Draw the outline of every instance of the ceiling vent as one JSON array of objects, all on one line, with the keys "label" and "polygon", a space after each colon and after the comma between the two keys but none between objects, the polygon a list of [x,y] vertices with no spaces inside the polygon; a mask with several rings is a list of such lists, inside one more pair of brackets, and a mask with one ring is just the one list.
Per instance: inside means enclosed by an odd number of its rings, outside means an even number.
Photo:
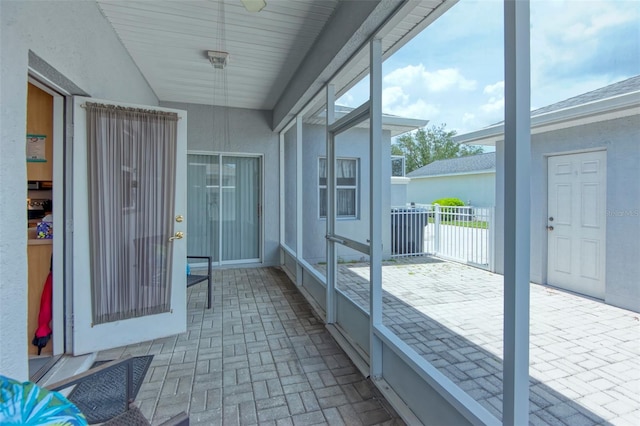
[{"label": "ceiling vent", "polygon": [[207,51],[207,55],[210,62],[215,69],[224,69],[228,62],[229,55],[227,52],[213,51]]}]

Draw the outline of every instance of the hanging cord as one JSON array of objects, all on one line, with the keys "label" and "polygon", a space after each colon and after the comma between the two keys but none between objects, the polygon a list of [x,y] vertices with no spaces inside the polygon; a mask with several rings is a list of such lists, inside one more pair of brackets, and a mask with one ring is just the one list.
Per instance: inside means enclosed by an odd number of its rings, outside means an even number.
[{"label": "hanging cord", "polygon": [[[228,151],[230,146],[229,117],[228,102],[229,98],[228,91],[228,76],[227,67],[220,69],[214,68],[213,109],[213,117],[212,121],[213,129],[213,150],[220,153]],[[225,0],[218,0],[218,11],[216,35],[216,50],[220,52],[227,52],[226,47],[226,31],[225,4]],[[216,113],[216,104],[221,108],[221,113]]]}]

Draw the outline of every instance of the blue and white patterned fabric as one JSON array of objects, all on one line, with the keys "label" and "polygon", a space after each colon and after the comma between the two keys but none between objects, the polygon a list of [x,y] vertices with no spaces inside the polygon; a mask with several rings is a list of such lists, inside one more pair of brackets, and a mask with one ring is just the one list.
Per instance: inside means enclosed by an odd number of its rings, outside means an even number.
[{"label": "blue and white patterned fabric", "polygon": [[31,382],[20,382],[0,375],[0,425],[39,425],[62,426],[83,426],[88,424],[84,416],[76,406],[59,393],[44,389]]}]

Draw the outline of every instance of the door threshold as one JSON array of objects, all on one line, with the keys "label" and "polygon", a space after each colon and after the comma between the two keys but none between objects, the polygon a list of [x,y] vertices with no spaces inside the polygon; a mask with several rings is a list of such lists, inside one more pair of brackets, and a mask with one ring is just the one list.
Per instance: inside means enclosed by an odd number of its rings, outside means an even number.
[{"label": "door threshold", "polygon": [[[61,357],[61,355],[55,355],[49,357],[38,369],[31,374],[29,380],[34,383],[36,383],[40,381],[44,375],[52,369]],[[30,364],[32,361],[37,359],[36,357],[29,359]]]},{"label": "door threshold", "polygon": [[59,356],[60,359],[55,364],[40,380],[39,385],[45,387],[49,384],[57,382],[88,370],[96,359],[97,353],[86,354],[88,355],[77,356],[67,355]]}]

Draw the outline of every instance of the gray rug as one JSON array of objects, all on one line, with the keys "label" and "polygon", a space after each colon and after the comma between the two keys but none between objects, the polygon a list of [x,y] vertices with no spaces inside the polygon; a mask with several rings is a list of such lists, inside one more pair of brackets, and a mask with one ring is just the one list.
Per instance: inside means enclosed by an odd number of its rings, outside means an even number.
[{"label": "gray rug", "polygon": [[[89,424],[102,423],[124,412],[128,408],[125,396],[126,378],[126,364],[89,378],[75,387],[68,397],[85,415]],[[133,388],[132,399],[137,395],[145,375],[153,358],[153,355],[133,357]],[[98,361],[93,364],[92,368],[96,367],[109,361]]]}]

